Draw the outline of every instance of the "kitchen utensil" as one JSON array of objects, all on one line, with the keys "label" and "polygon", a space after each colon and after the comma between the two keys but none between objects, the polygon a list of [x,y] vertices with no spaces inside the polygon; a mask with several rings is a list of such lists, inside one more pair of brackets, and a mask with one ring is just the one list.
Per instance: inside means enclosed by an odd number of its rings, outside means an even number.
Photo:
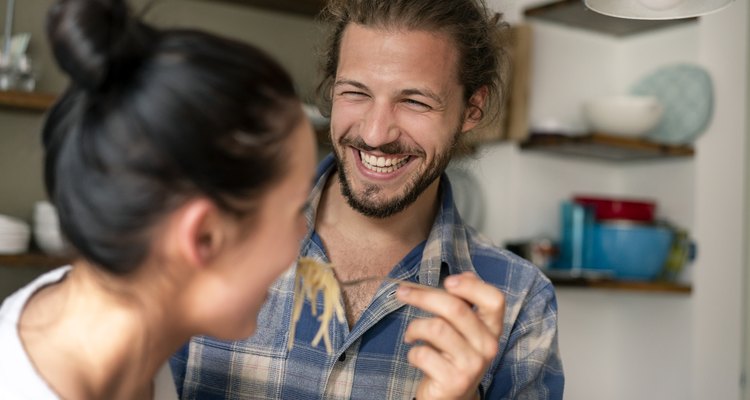
[{"label": "kitchen utensil", "polygon": [[630,90],[631,94],[657,97],[664,107],[664,114],[659,122],[645,137],[655,142],[667,144],[687,144],[693,142],[707,127],[713,112],[713,90],[711,78],[707,71],[700,66],[689,64],[676,64],[663,67],[646,76],[636,83]]},{"label": "kitchen utensil", "polygon": [[583,112],[593,132],[612,135],[633,137],[642,136],[655,127],[660,121],[664,112],[664,108],[657,97],[652,95],[616,95],[599,97],[586,101],[583,106]]},{"label": "kitchen utensil", "polygon": [[27,251],[30,239],[30,228],[25,222],[16,218],[4,215],[0,215],[0,254],[16,254],[23,253]]},{"label": "kitchen utensil", "polygon": [[44,252],[51,255],[60,256],[64,256],[68,251],[68,247],[65,242],[59,227],[59,222],[57,213],[55,207],[47,201],[40,201],[35,203],[33,215],[34,225],[34,239],[37,246]]},{"label": "kitchen utensil", "polygon": [[654,221],[656,206],[656,202],[648,200],[617,198],[580,195],[576,195],[573,202],[591,207],[594,211],[595,219],[599,221],[624,220],[650,223]]},{"label": "kitchen utensil", "polygon": [[561,203],[560,215],[561,213],[561,239],[559,249],[559,257],[554,264],[555,268],[570,269],[580,269],[585,268],[589,265],[590,253],[591,228],[593,223],[593,211],[589,206],[568,201]]},{"label": "kitchen utensil", "polygon": [[669,226],[673,233],[673,238],[665,264],[660,277],[662,280],[674,282],[678,280],[679,275],[682,271],[684,267],[694,260],[696,247],[695,242],[691,239],[688,230],[674,226]]},{"label": "kitchen utensil", "polygon": [[672,243],[673,235],[672,230],[665,226],[658,225],[638,224],[619,222],[611,223],[597,223],[593,226],[591,243],[592,247],[591,260],[592,266],[613,270],[616,278],[628,280],[639,280],[650,281],[658,277],[662,271]]}]

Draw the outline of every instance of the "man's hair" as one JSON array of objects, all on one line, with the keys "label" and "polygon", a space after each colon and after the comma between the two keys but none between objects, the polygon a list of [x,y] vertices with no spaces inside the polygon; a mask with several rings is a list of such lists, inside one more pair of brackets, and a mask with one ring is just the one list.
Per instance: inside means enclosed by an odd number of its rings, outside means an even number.
[{"label": "man's hair", "polygon": [[325,115],[330,116],[332,87],[338,66],[341,41],[345,28],[352,23],[374,28],[418,30],[440,32],[452,38],[459,52],[458,81],[464,89],[464,104],[470,108],[469,98],[481,87],[488,87],[488,97],[481,115],[485,123],[496,118],[504,96],[504,73],[507,69],[505,48],[502,40],[507,24],[502,22],[500,14],[489,12],[483,0],[330,0],[319,17],[329,24],[330,30],[323,52],[322,79],[317,89],[317,95],[320,108]]}]

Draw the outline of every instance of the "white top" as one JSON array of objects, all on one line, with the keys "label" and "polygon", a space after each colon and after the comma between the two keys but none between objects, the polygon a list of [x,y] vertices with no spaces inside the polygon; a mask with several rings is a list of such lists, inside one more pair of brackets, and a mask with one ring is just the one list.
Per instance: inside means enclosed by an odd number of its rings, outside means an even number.
[{"label": "white top", "polygon": [[[18,324],[22,310],[32,295],[43,287],[61,281],[71,269],[70,265],[45,273],[26,286],[18,290],[4,301],[0,307],[0,399],[58,400],[59,396],[49,387],[47,383],[37,372],[24,348],[18,333]],[[159,371],[155,380],[155,400],[177,400],[176,391],[169,366],[165,364]]]}]

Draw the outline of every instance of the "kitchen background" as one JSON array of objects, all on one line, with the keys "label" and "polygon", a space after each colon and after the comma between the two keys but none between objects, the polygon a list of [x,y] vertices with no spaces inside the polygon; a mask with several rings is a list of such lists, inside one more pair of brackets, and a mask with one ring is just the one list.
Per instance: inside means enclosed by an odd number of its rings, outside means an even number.
[{"label": "kitchen background", "polygon": [[[560,318],[560,345],[567,376],[566,399],[750,399],[750,391],[743,388],[744,371],[750,362],[748,309],[747,235],[750,219],[747,210],[750,143],[747,137],[748,47],[750,8],[745,0],[736,0],[729,8],[688,23],[621,37],[523,16],[524,10],[550,1],[518,0],[489,0],[492,7],[503,12],[511,24],[530,23],[532,30],[528,120],[530,127],[553,119],[582,124],[581,104],[593,96],[625,92],[632,83],[660,66],[675,62],[690,62],[708,70],[714,83],[714,113],[708,129],[694,142],[695,156],[642,162],[618,163],[524,151],[514,142],[491,142],[481,145],[477,155],[459,163],[472,171],[478,182],[477,194],[484,205],[482,231],[499,243],[534,237],[559,238],[559,203],[578,192],[655,199],[659,215],[687,228],[698,246],[697,258],[679,277],[680,282],[693,288],[690,293],[631,291],[596,288],[557,287]],[[147,19],[164,26],[198,26],[253,42],[279,59],[292,73],[302,94],[307,98],[315,85],[317,59],[314,51],[322,32],[310,17],[203,0],[164,0],[156,2]],[[37,113],[0,108],[0,212],[30,221],[34,203],[45,197],[41,179],[41,152],[38,135],[43,116]],[[38,91],[58,93],[66,83],[55,67],[43,38],[43,15],[52,0],[23,0],[17,2],[13,31],[32,33],[29,55],[40,68]],[[0,296],[5,296],[40,272],[38,268],[0,266]]]}]

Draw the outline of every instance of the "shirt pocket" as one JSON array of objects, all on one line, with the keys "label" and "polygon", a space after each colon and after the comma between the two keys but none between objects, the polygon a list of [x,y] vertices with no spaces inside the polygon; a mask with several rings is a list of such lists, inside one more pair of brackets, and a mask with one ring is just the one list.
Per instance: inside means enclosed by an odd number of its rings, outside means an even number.
[{"label": "shirt pocket", "polygon": [[[288,329],[291,318],[293,294],[285,294],[275,293],[270,296],[262,308],[257,319],[257,327],[255,333],[249,338],[232,343],[232,350],[236,352],[276,358],[286,358],[288,354],[287,347],[289,336]],[[278,287],[271,290],[280,290]]]}]

